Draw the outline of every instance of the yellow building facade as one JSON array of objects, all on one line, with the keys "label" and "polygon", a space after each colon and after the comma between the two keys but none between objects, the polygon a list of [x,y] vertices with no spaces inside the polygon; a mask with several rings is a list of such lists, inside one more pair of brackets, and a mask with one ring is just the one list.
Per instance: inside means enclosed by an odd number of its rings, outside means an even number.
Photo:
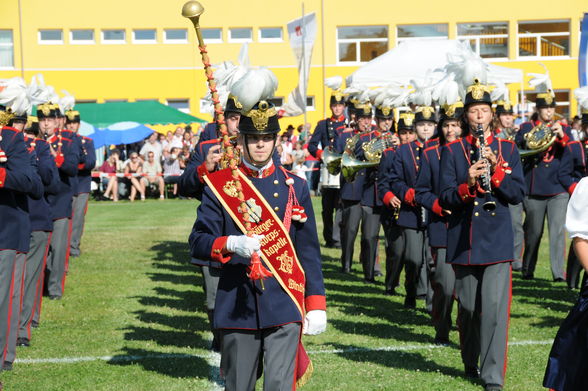
[{"label": "yellow building facade", "polygon": [[[315,123],[328,114],[329,90],[323,86],[323,78],[337,75],[348,76],[362,64],[408,39],[467,39],[480,54],[493,64],[521,69],[525,72],[543,72],[539,61],[549,69],[560,105],[558,109],[564,116],[577,114],[572,92],[578,85],[578,60],[580,25],[584,12],[588,12],[586,0],[568,0],[560,2],[541,0],[475,2],[414,0],[405,2],[332,0],[280,1],[253,0],[246,2],[231,0],[202,1],[206,11],[200,19],[212,62],[236,61],[242,42],[249,42],[250,64],[269,66],[278,77],[277,103],[285,99],[298,83],[296,61],[289,44],[286,24],[302,15],[302,6],[306,13],[315,12],[318,25],[313,51],[308,90],[308,122]],[[201,99],[207,91],[192,24],[180,14],[184,0],[103,0],[99,2],[84,0],[61,0],[49,3],[39,0],[1,0],[0,5],[0,78],[23,76],[28,82],[34,74],[42,73],[46,81],[58,91],[67,90],[81,102],[158,100],[206,119],[211,117],[201,112]],[[300,117],[282,119],[282,126],[302,124],[304,119]],[[517,92],[521,85],[512,86],[512,101],[518,102]]]}]

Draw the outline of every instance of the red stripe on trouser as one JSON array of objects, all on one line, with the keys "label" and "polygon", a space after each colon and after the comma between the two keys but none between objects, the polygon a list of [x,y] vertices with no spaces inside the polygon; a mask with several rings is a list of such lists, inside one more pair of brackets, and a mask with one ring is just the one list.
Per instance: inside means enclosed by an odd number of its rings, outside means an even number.
[{"label": "red stripe on trouser", "polygon": [[4,361],[6,356],[8,345],[8,340],[10,333],[11,327],[10,322],[12,314],[12,299],[14,288],[14,276],[16,264],[16,252],[15,254],[11,276],[11,280],[9,292],[9,307],[7,321],[7,330],[5,338],[6,343],[3,348],[2,357],[2,364]]},{"label": "red stripe on trouser", "polygon": [[52,232],[49,232],[48,238],[43,258],[43,263],[40,275],[36,285],[35,300],[32,311],[32,315],[29,322],[26,327],[29,340],[31,339],[31,326],[32,322],[35,317],[35,313],[38,311],[40,318],[44,285],[44,279],[48,253],[49,251],[52,234]]},{"label": "red stripe on trouser", "polygon": [[507,366],[508,342],[508,334],[509,330],[510,318],[512,298],[512,263],[509,268],[509,290],[508,309],[506,336],[505,353],[504,358],[503,375],[503,379],[505,379],[506,372]]},{"label": "red stripe on trouser", "polygon": [[70,253],[71,237],[72,233],[73,219],[68,219],[68,231],[66,247],[66,253],[65,264],[64,273],[62,279],[62,287],[61,292],[63,296],[64,291],[65,283],[69,265],[69,257]]}]

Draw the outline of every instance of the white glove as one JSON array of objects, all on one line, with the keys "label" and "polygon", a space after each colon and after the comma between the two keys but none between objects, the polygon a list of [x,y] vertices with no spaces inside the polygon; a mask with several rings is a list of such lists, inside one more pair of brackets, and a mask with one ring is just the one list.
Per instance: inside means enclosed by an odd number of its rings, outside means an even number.
[{"label": "white glove", "polygon": [[260,241],[265,235],[254,235],[251,237],[244,235],[231,235],[227,237],[226,247],[227,251],[234,253],[241,256],[245,258],[250,258],[254,252],[259,252],[261,244]]},{"label": "white glove", "polygon": [[310,335],[317,335],[322,333],[326,330],[327,322],[327,318],[326,311],[322,310],[312,310],[307,313],[305,319],[304,318],[303,334]]}]

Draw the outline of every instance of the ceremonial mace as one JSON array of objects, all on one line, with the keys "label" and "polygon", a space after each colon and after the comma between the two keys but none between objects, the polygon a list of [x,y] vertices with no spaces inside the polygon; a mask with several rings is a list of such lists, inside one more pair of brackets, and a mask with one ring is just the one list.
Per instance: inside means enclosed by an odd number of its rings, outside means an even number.
[{"label": "ceremonial mace", "polygon": [[[245,228],[247,236],[252,237],[253,235],[248,209],[242,189],[238,171],[238,166],[240,159],[230,139],[225,122],[223,109],[219,99],[216,84],[205,44],[201,32],[199,21],[200,16],[204,11],[204,7],[197,1],[189,1],[182,7],[182,16],[190,19],[194,26],[198,42],[198,48],[200,52],[210,93],[214,107],[217,125],[221,135],[220,141],[221,145],[222,156],[219,164],[221,169],[230,168],[238,193],[237,197],[240,202],[240,211],[243,224]],[[264,288],[263,279],[271,276],[271,272],[263,266],[258,253],[254,252],[251,257],[251,263],[248,268],[248,277],[254,281],[259,279],[263,290]]]}]

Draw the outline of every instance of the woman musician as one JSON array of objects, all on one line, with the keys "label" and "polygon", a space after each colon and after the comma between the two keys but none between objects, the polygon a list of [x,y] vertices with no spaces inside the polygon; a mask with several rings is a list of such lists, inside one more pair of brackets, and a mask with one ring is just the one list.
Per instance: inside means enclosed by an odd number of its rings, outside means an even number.
[{"label": "woman musician", "polygon": [[[486,391],[499,391],[503,389],[506,364],[508,325],[511,297],[511,263],[513,259],[513,233],[508,205],[521,202],[524,195],[524,183],[518,151],[514,143],[495,138],[491,124],[493,118],[492,103],[487,86],[476,81],[468,87],[464,103],[464,134],[462,138],[446,145],[441,151],[440,180],[440,205],[442,209],[451,210],[448,221],[446,262],[454,267],[456,281],[455,288],[458,304],[458,322],[460,335],[462,359],[467,377],[481,378]],[[480,138],[474,137],[480,128],[483,133]],[[493,203],[494,208],[484,207]]]}]

